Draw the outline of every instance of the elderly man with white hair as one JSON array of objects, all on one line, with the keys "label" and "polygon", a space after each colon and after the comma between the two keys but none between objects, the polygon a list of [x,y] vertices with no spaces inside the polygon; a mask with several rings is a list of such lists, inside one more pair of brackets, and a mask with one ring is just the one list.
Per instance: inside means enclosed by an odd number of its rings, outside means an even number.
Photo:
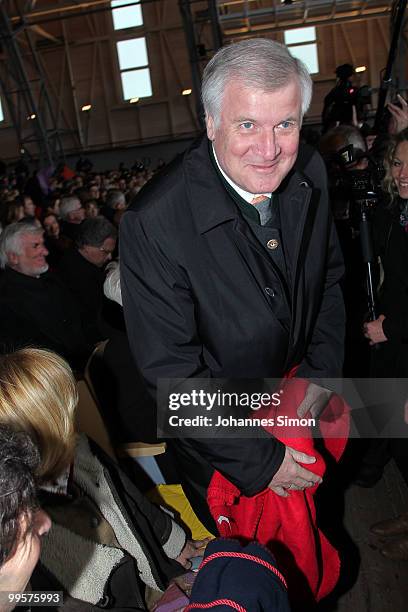
[{"label": "elderly man with white hair", "polygon": [[[322,158],[314,151],[307,157],[299,142],[300,128],[312,96],[312,82],[305,66],[284,46],[272,40],[256,38],[228,45],[217,52],[204,70],[202,92],[208,133],[140,192],[121,221],[121,273],[123,301],[130,343],[137,363],[154,394],[159,379],[252,379],[279,378],[297,369],[298,377],[331,378],[342,375],[344,311],[339,282],[343,273],[342,258],[329,209],[326,173]],[[173,445],[181,466],[185,491],[202,522],[215,531],[206,502],[207,487],[216,469],[235,485],[244,496],[252,497],[269,487],[280,497],[313,486],[321,480],[310,468],[316,457],[301,453],[262,431],[242,439],[238,431],[235,437],[183,435],[182,430]]]},{"label": "elderly man with white hair", "polygon": [[69,360],[73,368],[81,371],[93,347],[85,336],[79,308],[70,292],[54,274],[48,271],[47,256],[48,252],[44,244],[43,229],[35,220],[25,220],[8,225],[0,236],[0,266],[4,269],[0,282],[0,348],[3,353],[28,345],[44,347],[55,351]]}]

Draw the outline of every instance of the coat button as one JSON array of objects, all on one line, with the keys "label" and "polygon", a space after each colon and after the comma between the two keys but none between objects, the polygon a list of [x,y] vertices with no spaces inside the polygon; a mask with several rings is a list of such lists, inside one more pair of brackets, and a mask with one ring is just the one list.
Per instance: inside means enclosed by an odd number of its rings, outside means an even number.
[{"label": "coat button", "polygon": [[275,239],[272,239],[268,241],[266,246],[268,247],[266,248],[273,250],[277,249],[279,245],[279,241]]},{"label": "coat button", "polygon": [[276,296],[275,295],[275,292],[273,288],[269,287],[265,287],[265,290],[266,294],[272,297]]}]

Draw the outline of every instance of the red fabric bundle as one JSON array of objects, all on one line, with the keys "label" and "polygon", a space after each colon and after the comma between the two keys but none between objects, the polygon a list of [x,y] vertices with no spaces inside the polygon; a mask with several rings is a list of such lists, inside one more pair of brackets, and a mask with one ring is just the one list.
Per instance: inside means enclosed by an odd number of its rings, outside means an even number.
[{"label": "red fabric bundle", "polygon": [[[330,593],[336,584],[340,573],[340,562],[338,553],[317,526],[314,496],[317,487],[311,487],[302,491],[292,491],[288,498],[280,497],[268,488],[254,497],[244,497],[237,488],[219,473],[215,472],[208,488],[207,499],[210,510],[218,526],[221,536],[255,540],[267,546],[276,557],[278,566],[287,579],[289,596],[293,602],[318,601]],[[275,426],[265,428],[285,444],[299,451],[316,457],[316,462],[305,468],[323,477],[326,468],[324,460],[315,447],[315,441],[309,426],[286,427],[276,426],[276,417],[281,414],[291,418],[297,418],[297,409],[305,394],[309,382],[300,379],[292,379],[284,381],[280,407],[262,409],[253,414],[253,418],[275,418]],[[328,451],[337,462],[344,452],[349,429],[349,409],[342,398],[334,394],[319,419],[320,432]]]}]

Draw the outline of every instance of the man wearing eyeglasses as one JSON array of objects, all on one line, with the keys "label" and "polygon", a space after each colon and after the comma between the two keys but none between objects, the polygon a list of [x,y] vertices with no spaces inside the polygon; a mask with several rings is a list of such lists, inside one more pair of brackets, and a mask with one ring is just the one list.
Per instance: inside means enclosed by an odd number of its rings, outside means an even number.
[{"label": "man wearing eyeglasses", "polygon": [[106,218],[100,216],[87,219],[79,226],[75,242],[75,246],[65,253],[58,266],[58,274],[71,291],[76,299],[80,308],[84,325],[90,334],[91,338],[95,341],[102,339],[100,328],[100,317],[103,300],[103,284],[105,276],[104,270],[105,266],[111,259],[116,247],[117,230]]}]

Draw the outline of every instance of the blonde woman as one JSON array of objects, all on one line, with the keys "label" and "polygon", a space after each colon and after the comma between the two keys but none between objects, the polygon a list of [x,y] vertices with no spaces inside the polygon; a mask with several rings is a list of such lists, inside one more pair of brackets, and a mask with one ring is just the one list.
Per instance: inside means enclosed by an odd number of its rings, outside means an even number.
[{"label": "blonde woman", "polygon": [[383,184],[385,205],[379,205],[374,222],[374,237],[384,270],[384,280],[381,290],[378,319],[365,324],[364,333],[371,345],[378,344],[379,348],[375,355],[373,375],[380,377],[400,376],[404,377],[408,375],[408,246],[408,128],[399,133],[392,142],[387,156],[385,160],[386,174]]},{"label": "blonde woman", "polygon": [[[364,332],[371,345],[377,345],[377,349],[372,356],[372,376],[382,378],[408,378],[408,128],[394,136],[388,155],[385,160],[386,174],[384,181],[385,205],[378,207],[374,221],[374,236],[384,271],[384,279],[380,292],[380,298],[377,311],[379,316],[376,320],[365,324]],[[381,549],[381,552],[390,559],[408,561],[408,512],[402,516],[382,522],[372,527],[372,531],[382,537],[393,536]],[[403,417],[402,405],[400,424],[401,438],[393,438],[389,440],[387,449],[395,460],[403,477],[408,485],[408,452],[407,429]],[[375,456],[371,453],[371,462],[384,458],[384,451],[379,455]]]},{"label": "blonde woman", "polygon": [[75,382],[68,364],[60,356],[45,350],[28,348],[0,357],[0,423],[9,426],[14,430],[28,432],[40,449],[41,461],[37,476],[43,486],[41,504],[51,517],[53,526],[43,544],[41,564],[33,575],[32,586],[38,589],[60,589],[78,601],[78,610],[85,611],[97,605],[116,610],[146,610],[148,593],[164,590],[170,578],[182,573],[190,564],[189,559],[200,554],[198,550],[202,543],[188,541],[184,532],[168,515],[152,504],[141,494],[135,485],[99,447],[84,435],[76,436],[74,429],[74,413],[78,398]]}]

